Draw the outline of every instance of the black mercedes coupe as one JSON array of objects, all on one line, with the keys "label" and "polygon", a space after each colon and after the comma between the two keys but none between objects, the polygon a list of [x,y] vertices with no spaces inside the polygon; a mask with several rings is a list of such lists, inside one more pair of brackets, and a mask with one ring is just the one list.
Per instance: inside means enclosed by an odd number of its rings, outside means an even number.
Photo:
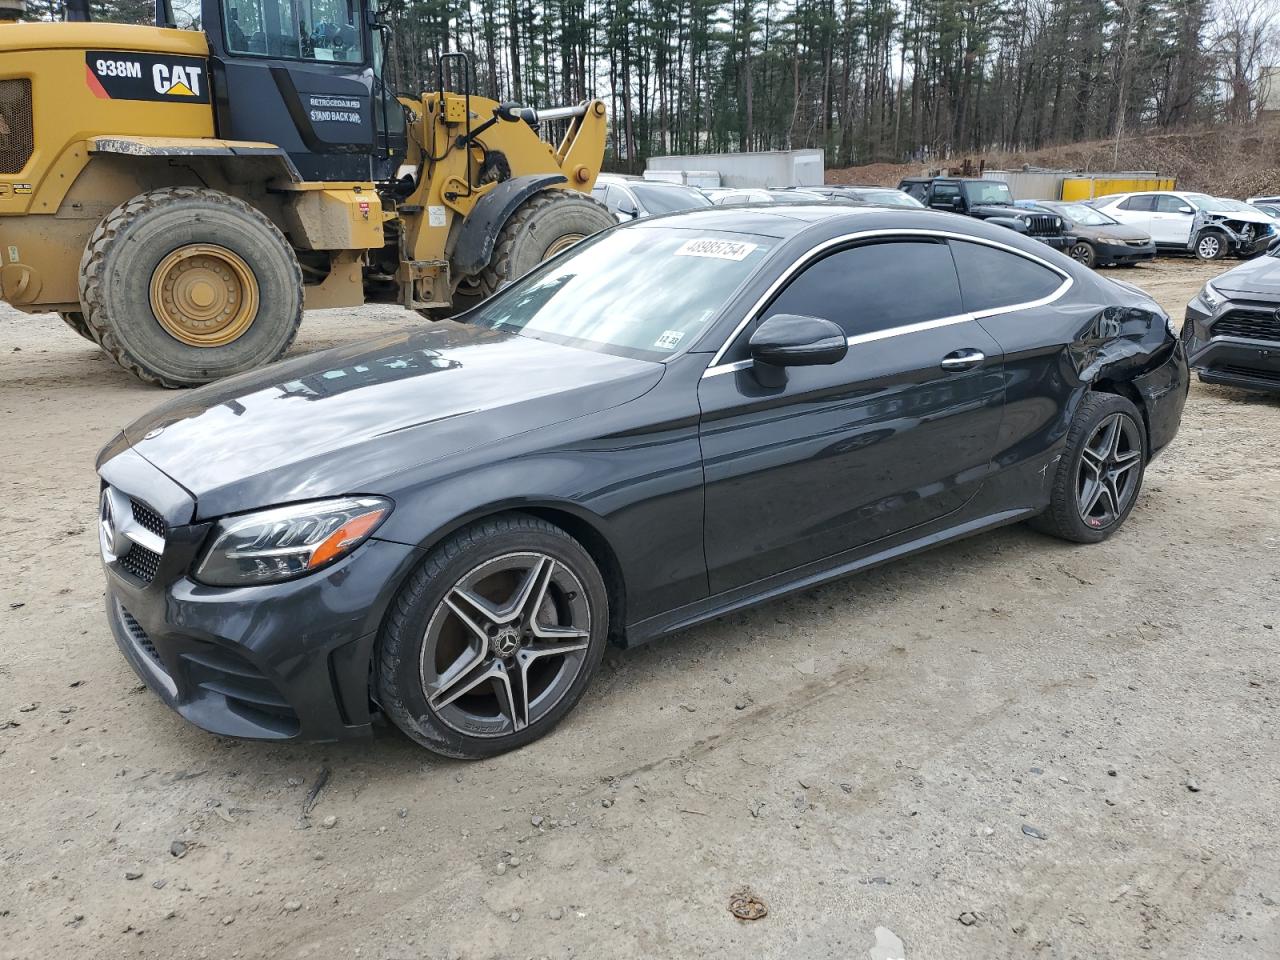
[{"label": "black mercedes coupe", "polygon": [[285,740],[366,737],[384,715],[423,747],[454,757],[484,758],[545,735],[577,703],[610,641],[628,646],[949,541],[1020,520],[1073,542],[1097,542],[1115,533],[1135,505],[1147,463],[1177,432],[1189,381],[1184,349],[1159,306],[1136,288],[1103,278],[1032,239],[977,220],[924,210],[792,205],[685,212],[610,229],[559,255],[459,319],[299,358],[179,396],[127,427],[99,455],[107,615],[120,649],[144,681],[183,717],[218,735]]}]

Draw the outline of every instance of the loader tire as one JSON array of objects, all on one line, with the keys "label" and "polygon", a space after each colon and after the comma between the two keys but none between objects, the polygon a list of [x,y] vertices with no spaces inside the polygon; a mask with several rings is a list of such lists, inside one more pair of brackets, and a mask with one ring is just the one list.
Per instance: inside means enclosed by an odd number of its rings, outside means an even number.
[{"label": "loader tire", "polygon": [[78,311],[65,311],[58,314],[70,329],[83,338],[96,344],[96,341],[88,327],[83,313]]},{"label": "loader tire", "polygon": [[478,276],[476,285],[481,299],[488,298],[507,282],[516,280],[543,262],[589,236],[618,223],[607,207],[587,194],[567,189],[549,189],[537,193],[518,208],[499,232],[490,263]]},{"label": "loader tire", "polygon": [[80,290],[86,323],[93,338],[123,367],[146,382],[170,388],[195,386],[258,367],[281,357],[296,337],[303,308],[302,274],[295,255],[282,233],[264,214],[238,199],[215,190],[173,186],[144,193],[118,206],[100,223],[89,240],[81,260]]}]

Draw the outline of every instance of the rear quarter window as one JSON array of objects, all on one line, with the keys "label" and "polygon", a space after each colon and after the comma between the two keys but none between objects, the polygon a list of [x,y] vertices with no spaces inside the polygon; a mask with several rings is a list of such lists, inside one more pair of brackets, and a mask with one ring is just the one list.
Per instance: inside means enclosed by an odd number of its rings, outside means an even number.
[{"label": "rear quarter window", "polygon": [[971,313],[1010,307],[1040,300],[1055,293],[1065,282],[1063,275],[1026,257],[994,247],[963,241],[953,241],[951,246],[959,276],[965,309]]}]

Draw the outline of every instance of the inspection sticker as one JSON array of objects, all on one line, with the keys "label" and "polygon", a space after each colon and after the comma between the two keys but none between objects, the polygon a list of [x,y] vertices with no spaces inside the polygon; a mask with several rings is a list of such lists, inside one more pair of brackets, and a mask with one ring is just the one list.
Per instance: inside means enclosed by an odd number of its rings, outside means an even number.
[{"label": "inspection sticker", "polygon": [[663,349],[674,349],[678,344],[684,335],[684,331],[672,330],[666,330],[655,341],[655,347]]},{"label": "inspection sticker", "polygon": [[757,248],[757,244],[737,241],[704,238],[685,242],[675,252],[675,256],[695,256],[737,261],[741,261]]},{"label": "inspection sticker", "polygon": [[446,225],[446,211],[444,205],[428,205],[428,223],[429,227],[442,227]]}]

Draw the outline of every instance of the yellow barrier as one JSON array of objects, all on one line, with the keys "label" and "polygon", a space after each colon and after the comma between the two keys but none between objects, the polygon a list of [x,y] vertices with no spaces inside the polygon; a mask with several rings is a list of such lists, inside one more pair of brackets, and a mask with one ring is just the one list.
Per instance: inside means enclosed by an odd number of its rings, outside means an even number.
[{"label": "yellow barrier", "polygon": [[1146,191],[1166,191],[1175,189],[1176,180],[1172,178],[1090,177],[1068,177],[1063,180],[1061,190],[1061,200],[1066,201],[1080,201],[1113,194]]}]

